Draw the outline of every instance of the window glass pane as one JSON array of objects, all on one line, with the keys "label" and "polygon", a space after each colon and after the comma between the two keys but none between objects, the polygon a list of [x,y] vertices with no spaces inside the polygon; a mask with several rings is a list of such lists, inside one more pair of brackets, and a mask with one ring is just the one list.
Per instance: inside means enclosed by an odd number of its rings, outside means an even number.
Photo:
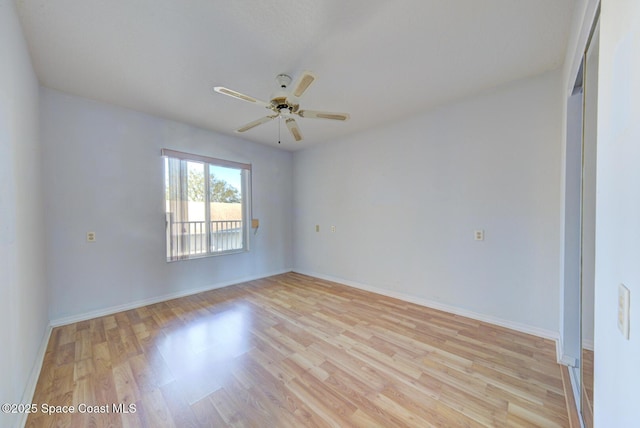
[{"label": "window glass pane", "polygon": [[251,165],[177,152],[163,149],[164,165],[167,260],[171,261],[245,251],[249,250],[248,238],[250,203],[250,183]]},{"label": "window glass pane", "polygon": [[201,255],[207,253],[207,237],[206,226],[205,197],[206,193],[205,184],[205,165],[201,163],[188,161],[187,163],[188,179],[187,189],[188,209],[188,214],[185,225],[188,232],[188,250],[190,255]]},{"label": "window glass pane", "polygon": [[212,252],[216,252],[243,249],[243,203],[242,170],[214,165],[209,165],[209,192],[210,208],[209,213],[211,238],[210,243]]}]

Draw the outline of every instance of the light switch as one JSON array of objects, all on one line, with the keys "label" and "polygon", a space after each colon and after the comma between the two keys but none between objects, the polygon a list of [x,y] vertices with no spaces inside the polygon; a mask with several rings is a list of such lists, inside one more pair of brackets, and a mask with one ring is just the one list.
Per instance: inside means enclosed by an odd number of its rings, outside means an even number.
[{"label": "light switch", "polygon": [[318,225],[315,226],[315,231],[318,232],[320,231],[320,226]]},{"label": "light switch", "polygon": [[630,320],[629,316],[630,306],[630,290],[623,284],[619,284],[618,291],[618,327],[625,339],[629,340],[629,326]]}]

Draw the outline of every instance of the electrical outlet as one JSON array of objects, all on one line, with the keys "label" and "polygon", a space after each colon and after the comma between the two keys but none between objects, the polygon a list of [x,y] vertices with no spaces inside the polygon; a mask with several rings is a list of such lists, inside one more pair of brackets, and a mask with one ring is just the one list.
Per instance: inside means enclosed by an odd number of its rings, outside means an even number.
[{"label": "electrical outlet", "polygon": [[474,239],[477,241],[483,241],[484,239],[484,230],[475,230],[474,233]]},{"label": "electrical outlet", "polygon": [[629,340],[629,327],[630,319],[629,321],[630,301],[630,292],[628,288],[623,284],[619,284],[618,291],[618,327],[625,339]]},{"label": "electrical outlet", "polygon": [[87,232],[86,237],[87,242],[92,242],[92,243],[96,241],[96,233],[94,232]]},{"label": "electrical outlet", "polygon": [[331,232],[336,232],[336,228],[333,224],[331,227]]},{"label": "electrical outlet", "polygon": [[315,231],[318,232],[320,231],[320,226],[318,225],[315,226]]}]

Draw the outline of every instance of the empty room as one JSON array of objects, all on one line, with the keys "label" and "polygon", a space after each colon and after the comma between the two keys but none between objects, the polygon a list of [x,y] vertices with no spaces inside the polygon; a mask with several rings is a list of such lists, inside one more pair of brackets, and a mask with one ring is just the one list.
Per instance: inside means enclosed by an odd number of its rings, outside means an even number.
[{"label": "empty room", "polygon": [[640,2],[633,0],[512,0],[196,1],[0,0],[0,344],[0,427],[431,427],[631,427],[639,424],[640,344],[640,245]]}]

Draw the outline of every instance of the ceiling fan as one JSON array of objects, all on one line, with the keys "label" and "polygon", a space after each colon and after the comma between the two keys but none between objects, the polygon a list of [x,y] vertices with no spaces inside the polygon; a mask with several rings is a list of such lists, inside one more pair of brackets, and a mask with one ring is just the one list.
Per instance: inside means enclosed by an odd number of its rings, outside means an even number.
[{"label": "ceiling fan", "polygon": [[270,110],[270,114],[266,116],[246,124],[237,129],[236,132],[245,132],[257,126],[278,118],[284,119],[286,125],[296,142],[303,139],[302,134],[293,116],[298,116],[303,118],[322,119],[345,121],[351,117],[348,113],[340,113],[300,109],[299,100],[316,78],[316,77],[311,71],[304,71],[297,81],[292,91],[287,90],[292,81],[291,77],[286,74],[278,74],[276,78],[279,88],[271,97],[269,102],[263,101],[228,88],[220,86],[213,87],[215,91],[221,94],[233,97],[240,100],[256,104]]}]

